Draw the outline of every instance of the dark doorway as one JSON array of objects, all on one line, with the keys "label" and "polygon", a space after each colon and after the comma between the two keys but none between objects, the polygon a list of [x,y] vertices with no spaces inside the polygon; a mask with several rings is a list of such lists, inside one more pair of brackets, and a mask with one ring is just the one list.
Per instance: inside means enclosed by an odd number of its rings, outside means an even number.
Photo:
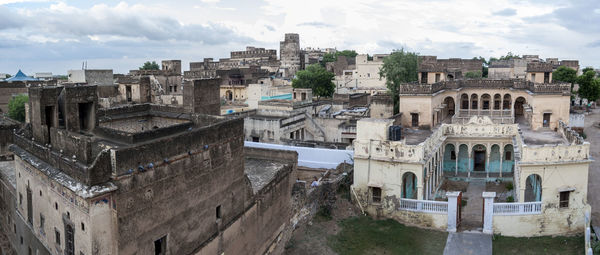
[{"label": "dark doorway", "polygon": [[126,94],[127,102],[131,102],[132,100],[132,91],[131,86],[126,86]]},{"label": "dark doorway", "polygon": [[154,240],[154,245],[155,255],[162,255],[166,254],[166,244],[167,246],[166,240],[166,236],[163,236],[163,237],[155,241]]},{"label": "dark doorway", "polygon": [[515,116],[523,116],[524,114],[524,104],[526,104],[526,100],[522,97],[518,97],[515,102],[514,104],[514,108]]},{"label": "dark doorway", "polygon": [[417,113],[411,113],[411,118],[412,124],[411,122],[412,127],[418,127],[419,125],[419,114]]},{"label": "dark doorway", "polygon": [[421,83],[425,84],[428,83],[428,73],[426,72],[422,72],[421,75]]},{"label": "dark doorway", "polygon": [[65,229],[65,253],[63,254],[70,255],[74,255],[74,230],[72,225],[68,224],[66,224]]},{"label": "dark doorway", "polygon": [[485,171],[485,162],[486,154],[485,150],[481,151],[474,151],[474,166],[473,170],[476,171]]},{"label": "dark doorway", "polygon": [[544,113],[543,116],[543,127],[549,127],[551,117],[551,113]]},{"label": "dark doorway", "polygon": [[47,127],[48,144],[51,144],[51,141],[50,128],[54,126],[55,125],[54,116],[54,106],[46,106],[45,109],[45,124]]},{"label": "dark doorway", "polygon": [[255,136],[250,137],[252,138],[252,142],[259,142],[259,137]]},{"label": "dark doorway", "polygon": [[93,126],[92,120],[93,118],[93,103],[89,102],[90,103],[79,103],[79,120],[80,130],[91,130]]}]

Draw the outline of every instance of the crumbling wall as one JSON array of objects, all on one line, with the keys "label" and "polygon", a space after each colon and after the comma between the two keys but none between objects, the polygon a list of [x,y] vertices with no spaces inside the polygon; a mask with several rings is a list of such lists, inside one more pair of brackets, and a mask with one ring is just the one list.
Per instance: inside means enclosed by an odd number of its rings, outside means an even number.
[{"label": "crumbling wall", "polygon": [[198,80],[186,81],[184,88],[183,104],[185,109],[194,113],[200,113],[214,115],[220,115],[219,80],[217,79],[204,79],[202,80]]},{"label": "crumbling wall", "polygon": [[[119,226],[118,233],[119,253],[128,254],[138,253],[146,254],[154,252],[154,241],[167,235],[168,254],[190,254],[203,244],[214,238],[244,212],[244,199],[249,184],[244,176],[243,157],[243,119],[226,121],[191,132],[140,145],[132,149],[116,151],[115,159],[118,178],[114,180],[119,188],[116,197],[116,207]],[[220,205],[220,215],[216,215],[216,209]]]}]

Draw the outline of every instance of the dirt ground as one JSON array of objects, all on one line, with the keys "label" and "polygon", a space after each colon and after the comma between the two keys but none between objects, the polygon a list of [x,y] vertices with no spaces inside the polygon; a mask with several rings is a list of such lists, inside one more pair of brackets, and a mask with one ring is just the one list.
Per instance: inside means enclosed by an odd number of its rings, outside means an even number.
[{"label": "dirt ground", "polygon": [[337,254],[327,245],[327,236],[336,235],[341,228],[336,224],[340,220],[360,215],[360,211],[346,199],[338,195],[332,211],[331,220],[320,218],[322,217],[317,216],[310,221],[307,225],[301,226],[294,231],[292,239],[288,243],[284,254],[293,255],[319,254],[328,255],[332,255]]}]

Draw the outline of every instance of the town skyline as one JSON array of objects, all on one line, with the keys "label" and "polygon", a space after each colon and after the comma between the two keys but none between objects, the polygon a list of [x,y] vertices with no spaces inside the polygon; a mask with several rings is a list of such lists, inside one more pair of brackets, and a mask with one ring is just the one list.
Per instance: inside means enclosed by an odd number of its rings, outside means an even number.
[{"label": "town skyline", "polygon": [[519,55],[534,54],[543,58],[578,59],[582,67],[591,66],[598,68],[600,55],[596,49],[600,46],[598,29],[589,25],[600,22],[600,9],[591,1],[578,1],[563,3],[502,1],[489,4],[476,2],[460,3],[431,1],[416,4],[401,2],[354,2],[337,3],[269,1],[245,2],[211,0],[197,1],[180,1],[175,5],[166,5],[158,1],[112,1],[83,3],[72,1],[0,1],[0,13],[7,18],[0,22],[0,57],[0,72],[14,74],[19,68],[26,73],[45,72],[64,74],[70,69],[79,69],[85,60],[90,69],[112,69],[117,73],[125,73],[140,66],[146,61],[169,59],[181,59],[184,66],[204,58],[228,58],[230,51],[244,50],[247,45],[279,50],[278,46],[285,33],[299,33],[301,47],[349,49],[365,54],[388,53],[395,49],[403,48],[425,55],[434,55],[443,58],[499,57],[509,52]]}]

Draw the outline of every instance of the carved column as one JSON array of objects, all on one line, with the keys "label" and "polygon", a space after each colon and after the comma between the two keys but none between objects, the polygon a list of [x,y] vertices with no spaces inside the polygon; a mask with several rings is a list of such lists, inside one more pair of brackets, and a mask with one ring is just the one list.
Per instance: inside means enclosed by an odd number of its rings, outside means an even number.
[{"label": "carved column", "polygon": [[459,175],[458,174],[458,167],[459,151],[459,145],[457,142],[455,145],[455,176]]},{"label": "carved column", "polygon": [[487,143],[486,154],[486,165],[485,163],[486,178],[489,178],[489,168],[491,156],[490,158],[491,153],[491,150],[490,143]]},{"label": "carved column", "polygon": [[504,154],[505,153],[504,150],[504,144],[502,143],[501,142],[499,150],[500,152],[500,162],[499,177],[502,177],[503,160]]}]

